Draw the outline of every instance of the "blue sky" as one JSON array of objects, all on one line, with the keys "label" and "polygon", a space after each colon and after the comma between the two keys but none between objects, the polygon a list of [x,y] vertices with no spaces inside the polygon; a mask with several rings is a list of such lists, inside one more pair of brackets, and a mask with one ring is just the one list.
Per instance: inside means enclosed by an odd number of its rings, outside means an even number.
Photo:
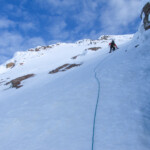
[{"label": "blue sky", "polygon": [[100,35],[107,34],[123,34],[134,33],[137,31],[140,21],[139,15],[141,10],[140,9],[140,0],[77,0],[0,0],[1,5],[0,14],[0,64],[4,62],[8,59],[12,57],[16,51],[22,51],[34,47],[41,45],[47,45],[59,42],[74,42],[78,40],[86,38],[93,39],[97,39]]}]

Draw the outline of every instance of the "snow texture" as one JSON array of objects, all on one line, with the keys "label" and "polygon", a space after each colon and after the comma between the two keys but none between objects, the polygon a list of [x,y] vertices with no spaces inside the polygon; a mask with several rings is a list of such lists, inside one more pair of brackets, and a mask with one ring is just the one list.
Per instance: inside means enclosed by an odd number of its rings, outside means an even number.
[{"label": "snow texture", "polygon": [[[149,150],[150,148],[150,85],[150,48],[150,30],[145,31],[141,22],[138,32],[134,35],[111,35],[106,37],[102,36],[97,40],[88,40],[90,39],[81,40],[75,43],[60,43],[55,45],[51,45],[47,48],[41,47],[33,48],[32,51],[21,52],[17,52],[12,59],[0,66],[0,149],[5,150],[92,150]],[[28,74],[35,74],[35,76],[26,80],[22,81],[22,87],[18,89],[12,88],[10,84],[6,85],[6,83],[16,78]],[[63,72],[59,72],[55,74],[47,74],[52,70],[65,64],[78,64],[82,62],[82,65]],[[110,54],[108,44],[114,38],[119,49]],[[16,65],[12,68],[6,69],[6,64],[13,61]],[[97,51],[87,50],[94,47],[102,47]],[[71,58],[77,56],[75,60]]]}]

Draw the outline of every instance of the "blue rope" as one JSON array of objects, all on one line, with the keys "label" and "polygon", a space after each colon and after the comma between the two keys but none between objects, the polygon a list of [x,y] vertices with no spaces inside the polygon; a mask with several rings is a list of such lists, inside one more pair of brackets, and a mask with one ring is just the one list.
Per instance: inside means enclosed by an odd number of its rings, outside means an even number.
[{"label": "blue rope", "polygon": [[106,59],[110,58],[107,56],[105,57],[104,58],[97,66],[96,66],[94,70],[95,76],[96,82],[97,80],[98,88],[98,92],[97,97],[95,110],[93,124],[93,128],[92,141],[92,150],[94,150],[94,146],[95,136],[95,131],[96,119],[98,106],[99,102],[100,94],[100,82],[97,76],[97,74],[96,70],[99,66],[101,64],[102,65],[106,60]]},{"label": "blue rope", "polygon": [[93,126],[93,130],[92,141],[92,150],[94,150],[94,145],[95,131],[96,118],[98,106],[100,94],[100,82],[97,76],[96,70],[97,66],[94,71],[95,73],[95,78],[97,82],[98,86],[98,92],[96,104],[94,116]]}]

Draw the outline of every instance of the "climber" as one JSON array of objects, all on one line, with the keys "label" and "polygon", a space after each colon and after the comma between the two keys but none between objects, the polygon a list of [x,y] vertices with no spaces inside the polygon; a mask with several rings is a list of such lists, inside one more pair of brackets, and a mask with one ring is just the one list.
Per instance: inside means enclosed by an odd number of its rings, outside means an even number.
[{"label": "climber", "polygon": [[113,52],[112,51],[112,50],[115,51],[113,50],[118,49],[117,45],[115,43],[113,39],[111,43],[109,43],[110,48],[110,52],[109,53]]}]

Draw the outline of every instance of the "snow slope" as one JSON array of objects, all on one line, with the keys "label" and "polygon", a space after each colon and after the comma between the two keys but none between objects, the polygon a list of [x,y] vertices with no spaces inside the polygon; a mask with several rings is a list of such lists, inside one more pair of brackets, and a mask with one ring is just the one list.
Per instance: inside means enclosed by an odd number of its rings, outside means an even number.
[{"label": "snow slope", "polygon": [[[149,102],[150,96],[149,92],[150,86],[150,70],[149,31],[144,31],[142,23],[138,32],[134,35],[107,36],[103,36],[94,41],[88,39],[79,41],[75,43],[60,43],[55,45],[51,45],[45,49],[44,47],[36,47],[33,51],[21,52],[16,53],[12,59],[0,66],[0,149],[5,150],[82,150],[149,150],[150,146],[150,111]],[[10,84],[4,85],[8,82],[18,77],[32,73],[36,75],[20,83],[24,86],[18,89],[12,88]],[[80,64],[82,65],[62,72],[53,74],[49,74],[50,71],[67,63],[68,64]],[[108,54],[109,50],[108,44],[114,38],[120,50]],[[5,65],[10,62],[15,62],[15,67],[10,69],[6,69]],[[91,48],[100,48],[96,51],[92,51]],[[78,55],[76,59],[71,58]]]},{"label": "snow slope", "polygon": [[[45,150],[50,148],[54,150],[63,149],[73,150],[74,149],[90,149],[91,145],[93,122],[93,116],[95,109],[95,104],[97,96],[97,83],[94,77],[94,70],[97,64],[108,55],[109,48],[108,47],[108,43],[114,37],[118,42],[118,46],[132,39],[132,35],[126,35],[124,36],[111,36],[106,40],[100,40],[101,38],[93,43],[89,40],[78,41],[77,43],[55,45],[53,48],[36,52],[31,51],[25,52],[18,52],[10,62],[16,62],[16,66],[12,69],[1,69],[1,74],[0,76],[5,82],[20,76],[30,73],[36,74],[36,76],[27,80],[23,81],[23,87],[19,89],[13,89],[8,85],[2,84],[0,88],[1,90],[0,101],[1,105],[0,114],[1,118],[0,125],[0,149],[7,149],[18,150],[20,149],[31,150],[43,149]],[[49,71],[57,67],[66,63],[80,63],[81,61],[84,65],[65,72],[61,72],[53,75],[48,74]],[[92,47],[102,47],[99,51],[84,50]],[[72,60],[71,57],[81,54],[76,60]],[[25,65],[18,65],[23,62]],[[5,64],[0,67],[5,68]]]}]

